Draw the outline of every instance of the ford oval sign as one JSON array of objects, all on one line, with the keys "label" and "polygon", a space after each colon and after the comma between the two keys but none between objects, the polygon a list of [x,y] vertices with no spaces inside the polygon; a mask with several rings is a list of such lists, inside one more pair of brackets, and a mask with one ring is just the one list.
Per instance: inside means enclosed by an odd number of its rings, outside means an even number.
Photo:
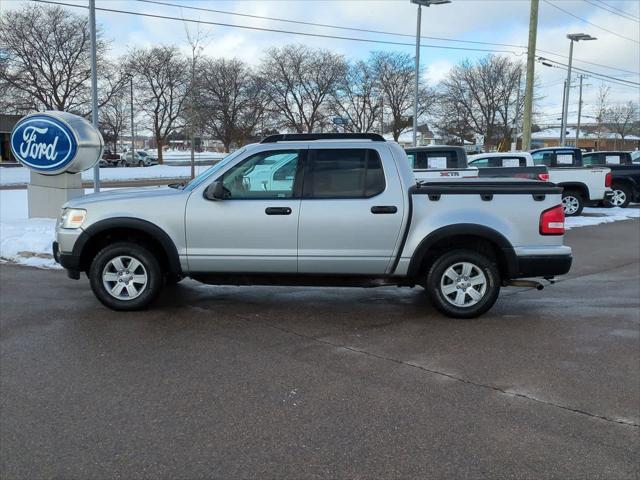
[{"label": "ford oval sign", "polygon": [[67,112],[55,111],[30,114],[16,123],[11,135],[11,149],[16,159],[25,166],[38,173],[48,175],[57,175],[65,172],[72,173],[78,173],[91,167],[98,161],[102,153],[104,143],[99,131],[87,120],[79,116]]},{"label": "ford oval sign", "polygon": [[48,172],[61,170],[74,160],[77,150],[77,141],[73,133],[64,123],[53,117],[42,115],[35,115],[24,118],[16,124],[11,137],[11,146],[14,154],[18,161],[35,171]]}]

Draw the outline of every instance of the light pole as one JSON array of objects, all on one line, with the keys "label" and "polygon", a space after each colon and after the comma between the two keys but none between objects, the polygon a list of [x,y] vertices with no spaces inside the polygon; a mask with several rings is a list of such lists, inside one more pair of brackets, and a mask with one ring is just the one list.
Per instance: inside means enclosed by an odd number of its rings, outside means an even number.
[{"label": "light pole", "polygon": [[419,85],[420,59],[420,47],[421,25],[421,10],[422,6],[427,6],[451,3],[451,0],[409,0],[413,3],[418,5],[417,19],[416,36],[415,72],[414,110],[413,119],[413,138],[412,143],[415,148],[417,141],[417,125],[418,107]]},{"label": "light pole", "polygon": [[572,56],[573,54],[573,43],[582,40],[596,40],[596,37],[582,33],[577,33],[575,34],[568,34],[567,37],[570,41],[569,60],[568,62],[567,79],[565,86],[564,100],[563,105],[563,113],[561,125],[561,131],[560,142],[561,146],[565,146],[566,142],[566,136],[567,118],[569,98],[569,91],[571,83]]},{"label": "light pole", "polygon": [[134,105],[133,86],[133,74],[128,74],[130,81],[130,111],[131,133],[131,159],[132,165],[135,160],[134,154],[135,150],[134,124],[134,110],[133,103]]},{"label": "light pole", "polygon": [[[91,87],[92,109],[92,124],[97,129],[99,128],[98,107],[97,66],[97,48],[96,31],[95,8],[95,0],[89,0],[90,43],[91,51]],[[94,179],[94,192],[96,193],[100,192],[100,181],[99,158],[93,169]]]}]

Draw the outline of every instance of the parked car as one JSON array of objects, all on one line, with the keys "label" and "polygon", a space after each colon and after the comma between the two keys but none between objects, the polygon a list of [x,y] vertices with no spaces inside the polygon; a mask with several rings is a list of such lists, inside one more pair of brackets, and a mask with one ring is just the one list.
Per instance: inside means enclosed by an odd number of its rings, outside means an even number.
[{"label": "parked car", "polygon": [[[117,190],[73,199],[65,204],[58,222],[53,250],[55,259],[77,280],[86,271],[95,296],[105,305],[116,310],[135,310],[147,307],[157,297],[163,285],[187,276],[205,283],[221,285],[406,286],[423,285],[434,306],[446,315],[461,318],[473,318],[492,308],[502,285],[541,286],[540,282],[515,280],[530,277],[550,277],[567,273],[572,262],[571,249],[563,245],[564,221],[560,188],[546,182],[517,179],[444,179],[417,183],[403,148],[376,134],[289,134],[266,137],[261,143],[244,146],[182,187]],[[266,168],[274,176],[255,173]]]},{"label": "parked car", "polygon": [[580,214],[586,205],[597,205],[612,198],[613,194],[611,189],[612,177],[611,170],[606,167],[592,166],[584,167],[582,160],[582,153],[580,149],[569,147],[550,147],[531,151],[533,165],[543,165],[548,168],[550,181],[564,188],[563,195],[563,204],[565,208],[565,216],[575,216]]},{"label": "parked car", "polygon": [[468,162],[470,166],[478,168],[480,177],[498,177],[525,178],[544,181],[549,181],[549,172],[546,166],[542,165],[534,165],[530,154],[521,152],[493,152],[468,156]]},{"label": "parked car", "polygon": [[456,146],[439,145],[435,146],[413,147],[405,149],[405,151],[410,165],[417,180],[426,180],[440,178],[471,178],[478,177],[478,168],[467,166],[467,156],[464,148]]},{"label": "parked car", "polygon": [[603,151],[595,152],[583,153],[582,158],[584,166],[605,166],[611,170],[612,174],[612,181],[611,188],[613,192],[612,198],[604,204],[608,206],[627,207],[630,202],[640,202],[640,165],[632,163],[631,152],[621,151]]},{"label": "parked car", "polygon": [[123,154],[118,162],[118,166],[123,167],[146,167],[154,165],[157,165],[157,159],[156,159],[143,151],[136,151],[133,157],[130,151]]},{"label": "parked car", "polygon": [[104,150],[101,158],[99,161],[99,167],[107,167],[116,166],[120,159],[120,154],[115,153],[108,149]]},{"label": "parked car", "polygon": [[547,181],[548,177],[547,167],[541,166],[526,166],[523,162],[512,156],[511,152],[501,153],[480,154],[468,156],[464,148],[455,146],[431,146],[410,148],[406,150],[409,159],[417,179],[422,180],[442,177],[465,178],[479,177],[496,178],[500,177],[519,178]]}]

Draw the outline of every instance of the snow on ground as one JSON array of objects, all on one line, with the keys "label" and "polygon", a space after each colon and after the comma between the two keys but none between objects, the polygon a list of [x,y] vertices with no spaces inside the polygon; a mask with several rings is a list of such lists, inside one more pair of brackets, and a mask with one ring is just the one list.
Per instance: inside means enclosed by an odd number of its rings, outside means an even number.
[{"label": "snow on ground", "polygon": [[[55,219],[27,219],[27,190],[1,190],[0,195],[0,262],[12,262],[44,268],[62,268],[52,259],[51,245],[54,239]],[[566,218],[566,229],[602,224],[633,218],[640,218],[640,208],[634,206],[626,209],[618,208],[584,208],[582,216]],[[85,193],[92,193],[92,189],[86,189]]]},{"label": "snow on ground", "polygon": [[640,209],[635,206],[631,206],[630,208],[592,208],[586,207],[580,216],[572,217],[567,217],[565,220],[565,229],[569,230],[569,229],[586,226],[590,226],[635,218],[640,218]]},{"label": "snow on ground", "polygon": [[[100,179],[105,182],[114,181],[170,178],[168,179],[185,178],[190,178],[190,166],[180,166],[157,165],[148,167],[124,167],[100,168]],[[29,182],[29,170],[24,167],[0,167],[0,185],[22,185]],[[85,181],[93,181],[93,170],[91,169],[82,173],[82,179]],[[206,165],[196,165],[195,168],[196,175],[210,167]]]},{"label": "snow on ground", "polygon": [[[190,151],[170,150],[163,153],[163,160],[175,162],[190,162]],[[220,160],[227,156],[227,153],[213,152],[195,152],[194,157],[195,161],[214,160]],[[153,150],[146,150],[150,155],[157,156],[157,151]]]}]

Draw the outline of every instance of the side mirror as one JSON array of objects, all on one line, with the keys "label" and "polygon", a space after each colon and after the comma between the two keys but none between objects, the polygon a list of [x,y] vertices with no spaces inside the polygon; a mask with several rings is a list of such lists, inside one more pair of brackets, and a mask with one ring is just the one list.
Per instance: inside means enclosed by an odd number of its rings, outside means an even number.
[{"label": "side mirror", "polygon": [[204,192],[204,197],[209,200],[224,200],[225,197],[224,192],[224,187],[222,181],[215,181],[206,188]]}]

